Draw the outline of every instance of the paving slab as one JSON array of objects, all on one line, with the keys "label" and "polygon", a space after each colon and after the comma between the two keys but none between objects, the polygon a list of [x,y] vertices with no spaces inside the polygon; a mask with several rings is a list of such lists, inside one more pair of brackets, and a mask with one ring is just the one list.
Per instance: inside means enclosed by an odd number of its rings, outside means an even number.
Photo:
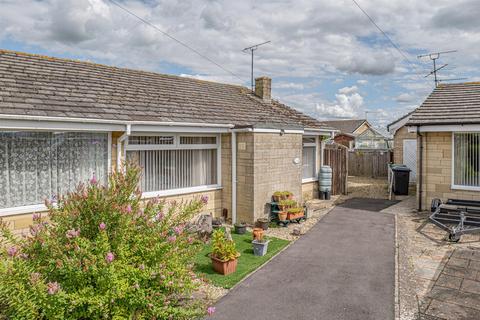
[{"label": "paving slab", "polygon": [[[394,243],[395,228],[393,215],[376,212],[393,203],[383,200],[373,201],[369,199],[364,202],[355,198],[352,205],[349,200],[341,206],[335,208],[307,233],[270,262],[232,290],[216,304],[216,311],[212,319],[304,319],[355,320],[374,319],[385,320],[394,319],[395,252]],[[354,209],[358,207],[368,210]]]}]

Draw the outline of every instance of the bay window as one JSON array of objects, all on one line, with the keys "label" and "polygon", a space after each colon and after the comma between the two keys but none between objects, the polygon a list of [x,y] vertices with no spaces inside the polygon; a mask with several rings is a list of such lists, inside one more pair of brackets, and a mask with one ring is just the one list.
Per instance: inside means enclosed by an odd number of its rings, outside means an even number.
[{"label": "bay window", "polygon": [[303,167],[302,176],[303,180],[312,180],[316,179],[317,175],[316,164],[316,156],[317,150],[316,145],[317,145],[315,137],[303,137],[303,152],[302,156],[303,162]]},{"label": "bay window", "polygon": [[94,176],[101,183],[106,183],[108,174],[109,144],[109,133],[48,132],[32,132],[10,131],[8,132],[0,132],[0,209],[44,204],[44,200],[73,191],[79,183],[86,182]]},{"label": "bay window", "polygon": [[142,170],[140,185],[142,191],[147,193],[167,191],[171,190],[184,191],[194,188],[219,186],[220,148],[220,137],[216,135],[207,135],[197,136],[181,134],[165,134],[163,135],[139,136],[129,136],[127,148],[127,160],[138,164]]},{"label": "bay window", "polygon": [[480,188],[480,132],[470,133],[453,133],[453,187],[457,187],[467,189],[473,189]]}]

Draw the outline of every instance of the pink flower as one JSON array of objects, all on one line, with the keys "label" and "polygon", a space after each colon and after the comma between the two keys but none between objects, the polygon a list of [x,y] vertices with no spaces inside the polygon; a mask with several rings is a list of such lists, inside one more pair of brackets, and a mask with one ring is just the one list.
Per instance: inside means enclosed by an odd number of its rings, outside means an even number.
[{"label": "pink flower", "polygon": [[70,239],[72,239],[79,236],[80,234],[80,229],[76,230],[75,229],[71,229],[66,232],[66,237]]},{"label": "pink flower", "polygon": [[33,222],[34,221],[36,221],[40,220],[41,216],[40,214],[34,213],[32,217]]},{"label": "pink flower", "polygon": [[192,244],[194,240],[192,237],[188,237],[187,241],[188,241],[189,244]]},{"label": "pink flower", "polygon": [[111,252],[107,253],[107,254],[105,258],[108,263],[111,263],[115,258],[114,254]]},{"label": "pink flower", "polygon": [[209,199],[207,195],[203,195],[201,198],[201,202],[205,205],[207,204]]},{"label": "pink flower", "polygon": [[11,247],[9,247],[7,251],[7,252],[10,257],[14,257],[17,253],[18,251],[17,247],[13,246]]},{"label": "pink flower", "polygon": [[216,308],[214,307],[208,307],[207,310],[208,315],[211,316],[215,313]]},{"label": "pink flower", "polygon": [[176,241],[176,236],[174,235],[170,236],[167,238],[167,241],[172,243]]},{"label": "pink flower", "polygon": [[145,265],[143,264],[142,263],[139,267],[140,270],[144,270],[145,269]]},{"label": "pink flower", "polygon": [[131,213],[132,212],[132,208],[130,204],[126,206],[128,207],[125,208],[125,212],[127,213]]},{"label": "pink flower", "polygon": [[177,226],[174,228],[174,232],[178,235],[180,235],[183,231],[183,226]]},{"label": "pink flower", "polygon": [[49,282],[48,284],[47,282],[48,294],[52,295],[56,293],[60,290],[60,285],[56,282]]},{"label": "pink flower", "polygon": [[104,229],[105,231],[106,226],[107,225],[103,222],[102,221],[99,225],[99,229],[103,231]]},{"label": "pink flower", "polygon": [[96,177],[95,172],[90,180],[90,183],[93,185],[97,184],[98,181]]},{"label": "pink flower", "polygon": [[164,216],[162,212],[159,212],[155,217],[156,222],[157,221],[161,221],[162,220]]}]

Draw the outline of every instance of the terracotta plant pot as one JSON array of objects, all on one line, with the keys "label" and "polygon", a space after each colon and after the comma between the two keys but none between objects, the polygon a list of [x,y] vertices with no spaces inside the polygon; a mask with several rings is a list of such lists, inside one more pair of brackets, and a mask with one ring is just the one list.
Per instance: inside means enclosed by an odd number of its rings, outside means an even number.
[{"label": "terracotta plant pot", "polygon": [[235,272],[236,271],[237,263],[238,259],[236,258],[232,260],[224,261],[218,259],[212,255],[210,255],[211,261],[212,259],[212,264],[214,271],[218,273],[223,275],[227,275]]},{"label": "terracotta plant pot", "polygon": [[302,211],[303,212],[295,213],[289,213],[287,214],[287,218],[288,220],[292,220],[300,218],[304,216],[304,212]]},{"label": "terracotta plant pot", "polygon": [[282,211],[278,213],[278,219],[281,221],[286,221],[287,219],[287,214],[288,216],[287,212]]},{"label": "terracotta plant pot", "polygon": [[257,220],[257,225],[258,227],[264,229],[262,230],[267,230],[269,226],[269,221],[270,223],[269,219],[265,218],[261,218]]},{"label": "terracotta plant pot", "polygon": [[261,240],[263,239],[264,231],[262,228],[254,228],[253,231],[252,236],[253,234],[253,240]]}]

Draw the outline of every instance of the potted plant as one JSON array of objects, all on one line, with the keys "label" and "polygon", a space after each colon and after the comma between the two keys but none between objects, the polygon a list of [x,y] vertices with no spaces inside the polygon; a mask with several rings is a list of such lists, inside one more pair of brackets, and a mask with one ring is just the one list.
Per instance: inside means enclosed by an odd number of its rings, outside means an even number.
[{"label": "potted plant", "polygon": [[281,191],[277,191],[273,193],[273,201],[275,202],[279,202],[281,199],[283,195],[283,192]]},{"label": "potted plant", "polygon": [[263,239],[264,231],[262,228],[254,228],[252,233],[254,241],[255,240],[259,240]]},{"label": "potted plant", "polygon": [[263,239],[261,240],[254,240],[252,241],[254,254],[256,256],[263,256],[267,253],[268,249],[268,242],[269,244],[270,240]]},{"label": "potted plant", "polygon": [[241,222],[239,223],[235,223],[234,227],[235,229],[235,233],[238,234],[245,234],[246,232],[247,224],[245,222]]},{"label": "potted plant", "polygon": [[213,269],[218,273],[223,275],[227,275],[232,273],[236,271],[237,264],[238,258],[240,255],[236,249],[235,242],[231,240],[226,240],[225,233],[222,229],[218,229],[213,232],[212,241],[212,252],[210,255],[212,262]]},{"label": "potted plant", "polygon": [[268,218],[260,218],[258,219],[257,220],[257,225],[258,227],[264,229],[262,230],[267,230],[270,222]]},{"label": "potted plant", "polygon": [[293,199],[293,193],[289,191],[284,191],[284,195],[285,199],[289,199],[289,200]]},{"label": "potted plant", "polygon": [[303,217],[304,215],[303,208],[301,207],[296,207],[292,208],[289,208],[287,211],[287,219],[290,220],[298,219]]},{"label": "potted plant", "polygon": [[287,219],[288,213],[285,211],[282,211],[278,212],[278,217],[279,221],[286,221]]},{"label": "potted plant", "polygon": [[282,211],[286,211],[289,207],[290,208],[297,206],[297,204],[294,200],[288,199],[283,199],[285,200],[281,200],[278,205],[280,210]]}]

